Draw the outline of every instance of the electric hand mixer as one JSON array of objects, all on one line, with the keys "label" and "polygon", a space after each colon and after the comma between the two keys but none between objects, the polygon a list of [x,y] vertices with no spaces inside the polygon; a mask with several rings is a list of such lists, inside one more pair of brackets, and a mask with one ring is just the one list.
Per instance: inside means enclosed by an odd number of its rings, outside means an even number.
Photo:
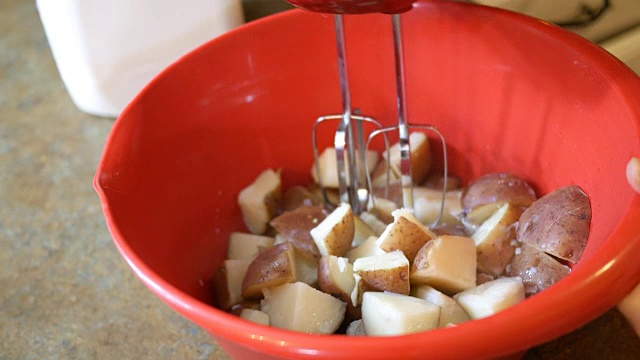
[{"label": "electric hand mixer", "polygon": [[[445,140],[441,133],[434,127],[429,125],[414,125],[408,123],[405,89],[405,76],[402,31],[401,13],[411,10],[414,0],[285,0],[295,6],[310,11],[334,14],[338,56],[338,63],[343,106],[343,114],[323,116],[317,120],[313,130],[313,147],[318,179],[321,179],[316,134],[316,126],[328,120],[341,120],[334,138],[340,201],[349,203],[357,214],[367,210],[368,206],[375,208],[375,200],[372,189],[369,165],[366,156],[371,141],[375,136],[384,135],[387,152],[387,159],[390,159],[389,148],[386,132],[397,131],[399,140],[400,166],[399,164],[403,204],[404,209],[413,209],[413,184],[409,137],[411,128],[419,128],[435,132],[440,138],[443,144],[444,172],[443,192],[439,216],[433,225],[438,225],[444,211],[447,177],[447,160]],[[367,13],[384,13],[392,16],[398,112],[398,124],[390,127],[384,127],[373,118],[353,114],[351,106],[343,18],[344,14],[364,14]],[[365,144],[363,122],[373,123],[378,129],[371,132]],[[325,204],[332,205],[325,187],[320,182]],[[386,192],[388,191],[390,166],[387,166]]]}]

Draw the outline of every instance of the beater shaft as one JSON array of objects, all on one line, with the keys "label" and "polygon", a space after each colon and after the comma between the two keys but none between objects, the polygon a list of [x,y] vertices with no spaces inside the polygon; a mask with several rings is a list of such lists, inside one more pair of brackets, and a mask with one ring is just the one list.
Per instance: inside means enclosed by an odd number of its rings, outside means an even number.
[{"label": "beater shaft", "polygon": [[[366,152],[364,132],[362,121],[355,121],[355,131],[353,125],[353,119],[346,52],[346,45],[344,31],[343,14],[334,15],[335,23],[340,83],[343,105],[342,121],[334,138],[334,145],[336,152],[340,199],[345,202],[349,202],[356,213],[360,213],[366,209],[368,197],[368,185],[363,181],[366,177],[364,166],[366,159]],[[345,156],[345,144],[346,148],[346,159]]]},{"label": "beater shaft", "polygon": [[400,14],[392,14],[393,26],[394,52],[396,74],[397,99],[398,113],[398,123],[401,179],[403,198],[403,207],[409,209],[413,209],[413,188],[411,158],[410,154],[409,131],[407,111],[404,59],[404,52],[402,36],[402,22]]}]

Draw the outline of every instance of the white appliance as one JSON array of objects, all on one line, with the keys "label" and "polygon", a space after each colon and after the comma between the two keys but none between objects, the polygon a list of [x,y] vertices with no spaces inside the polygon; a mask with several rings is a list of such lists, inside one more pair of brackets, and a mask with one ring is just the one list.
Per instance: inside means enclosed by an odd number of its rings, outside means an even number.
[{"label": "white appliance", "polygon": [[55,60],[62,78],[74,103],[83,111],[101,116],[116,117],[143,87],[160,71],[184,54],[205,42],[243,23],[242,4],[240,0],[190,0],[178,2],[171,0],[35,0]]},{"label": "white appliance", "polygon": [[475,0],[471,2],[508,9],[558,24],[566,24],[565,28],[573,31],[590,40],[600,44],[604,48],[623,61],[638,74],[640,74],[640,0],[564,0],[560,1],[554,0]]}]

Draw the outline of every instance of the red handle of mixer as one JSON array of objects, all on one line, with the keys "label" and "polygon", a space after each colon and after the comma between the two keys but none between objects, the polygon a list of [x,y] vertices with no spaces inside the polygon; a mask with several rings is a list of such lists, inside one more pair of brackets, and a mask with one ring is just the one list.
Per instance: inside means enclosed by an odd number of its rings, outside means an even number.
[{"label": "red handle of mixer", "polygon": [[285,0],[290,4],[308,11],[337,14],[354,14],[377,13],[385,13],[389,14],[405,12],[411,9],[413,3],[418,0]]}]

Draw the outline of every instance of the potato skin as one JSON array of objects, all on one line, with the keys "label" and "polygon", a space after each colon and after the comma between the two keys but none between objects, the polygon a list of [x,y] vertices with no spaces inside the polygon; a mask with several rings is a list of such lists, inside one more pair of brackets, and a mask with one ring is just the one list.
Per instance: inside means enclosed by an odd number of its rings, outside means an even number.
[{"label": "potato skin", "polygon": [[466,214],[470,213],[476,207],[493,203],[502,202],[507,202],[516,207],[527,207],[533,203],[537,198],[535,191],[525,180],[515,175],[508,173],[491,173],[482,176],[474,180],[463,190],[461,199],[463,208]]},{"label": "potato skin", "polygon": [[[339,222],[335,224],[324,240],[328,254],[326,255],[332,255],[342,257],[346,254],[347,251],[351,249],[351,245],[353,241],[355,233],[355,222],[354,218],[355,216],[350,206],[345,215],[341,218]],[[322,250],[318,252],[322,254]]]},{"label": "potato skin", "polygon": [[[331,275],[330,264],[330,256],[322,256],[318,262],[318,289],[346,303],[347,304],[345,318],[350,321],[356,320],[361,318],[361,311],[360,306],[354,306],[351,300],[351,291],[354,289],[350,289],[349,293],[345,292],[346,289],[340,288]],[[351,276],[353,279],[353,271],[351,271]]]},{"label": "potato skin", "polygon": [[282,206],[282,210],[286,212],[294,210],[302,206],[311,206],[322,207],[322,197],[317,195],[313,193],[308,189],[304,187],[300,186],[295,186],[285,191],[283,195]]},{"label": "potato skin", "polygon": [[406,295],[410,294],[409,270],[408,266],[406,267],[400,267],[392,269],[386,269],[372,270],[359,272],[359,274],[362,278],[363,291],[378,291],[382,292],[386,291]]},{"label": "potato skin", "polygon": [[293,243],[296,247],[302,251],[309,252],[319,259],[320,253],[315,242],[310,233],[310,231],[326,218],[327,214],[323,208],[317,206],[303,205],[291,211],[286,212],[271,220],[270,224],[279,235],[285,240]]},{"label": "potato skin", "polygon": [[525,287],[525,292],[527,296],[533,295],[546,289],[569,274],[572,270],[567,266],[562,264],[551,256],[525,243],[523,243],[511,263],[507,268],[507,276],[521,278]]},{"label": "potato skin", "polygon": [[[487,273],[495,277],[500,276],[504,271],[506,267],[512,260],[515,253],[515,246],[511,243],[516,237],[516,225],[522,213],[522,210],[507,203],[490,218],[495,221],[495,216],[501,216],[498,222],[494,224],[489,223],[488,221],[484,224],[474,233],[473,238],[476,242],[477,260],[477,267],[478,271]],[[495,226],[489,229],[485,228],[486,224]]]},{"label": "potato skin", "polygon": [[408,220],[404,217],[400,217],[393,224],[386,238],[380,244],[380,248],[386,252],[401,250],[408,259],[412,263],[416,255],[426,242],[432,239],[434,235],[426,232],[416,224]]},{"label": "potato skin", "polygon": [[345,289],[340,288],[333,278],[331,274],[330,256],[324,256],[319,259],[318,264],[318,288],[322,291],[339,299],[345,302],[350,303],[350,293],[346,292]]},{"label": "potato skin", "polygon": [[227,270],[225,266],[220,266],[216,271],[212,280],[213,290],[214,288],[216,299],[216,303],[217,307],[221,309],[226,311],[230,311],[233,305],[234,305],[230,296],[228,289],[229,285],[227,281]]},{"label": "potato skin", "polygon": [[574,263],[578,262],[586,246],[589,235],[592,212],[588,196],[578,185],[571,185],[559,189],[542,197],[530,206],[520,217],[517,236],[518,240],[557,257]]},{"label": "potato skin", "polygon": [[263,296],[262,291],[263,288],[294,282],[296,281],[294,258],[295,247],[289,242],[285,242],[271,247],[258,255],[251,263],[248,268],[242,284],[242,297],[246,299],[258,299]]}]

